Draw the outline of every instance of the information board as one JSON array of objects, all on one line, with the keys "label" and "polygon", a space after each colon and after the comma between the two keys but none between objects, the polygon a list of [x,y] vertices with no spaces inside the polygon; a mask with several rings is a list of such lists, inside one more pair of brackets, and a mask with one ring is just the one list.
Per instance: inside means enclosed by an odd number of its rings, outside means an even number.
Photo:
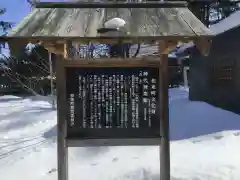
[{"label": "information board", "polygon": [[65,70],[66,83],[67,117],[67,138],[80,139],[110,139],[119,138],[123,139],[132,138],[160,138],[160,119],[159,86],[159,67],[100,67],[96,68],[92,67],[66,67]]}]

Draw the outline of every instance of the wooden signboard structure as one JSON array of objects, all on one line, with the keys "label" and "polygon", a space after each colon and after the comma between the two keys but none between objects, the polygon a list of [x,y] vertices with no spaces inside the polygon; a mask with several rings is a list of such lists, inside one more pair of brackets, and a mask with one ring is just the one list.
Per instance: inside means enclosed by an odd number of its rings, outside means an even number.
[{"label": "wooden signboard structure", "polygon": [[[160,180],[170,180],[170,160],[169,137],[168,94],[168,54],[180,41],[185,42],[194,41],[197,48],[204,54],[208,54],[210,45],[209,40],[212,35],[207,31],[209,30],[188,11],[186,2],[172,2],[168,1],[164,2],[107,2],[97,3],[95,2],[40,2],[36,3],[36,8],[104,8],[108,9],[115,8],[141,8],[142,13],[133,16],[138,16],[141,14],[152,16],[151,14],[143,12],[148,8],[156,8],[150,13],[156,13],[158,8],[183,8],[183,11],[179,14],[187,21],[179,20],[174,12],[180,10],[167,11],[162,14],[172,13],[172,18],[176,16],[175,21],[180,24],[179,28],[184,24],[189,30],[183,29],[178,36],[175,32],[168,33],[152,28],[158,25],[153,23],[150,30],[152,35],[141,34],[142,25],[139,25],[140,30],[135,33],[133,28],[130,35],[106,36],[102,37],[96,36],[94,31],[88,31],[94,35],[66,36],[49,36],[36,35],[39,31],[20,37],[15,30],[13,37],[1,37],[1,41],[7,41],[11,44],[21,39],[35,43],[40,41],[47,49],[61,56],[56,63],[57,99],[57,111],[58,121],[57,125],[58,159],[58,180],[68,180],[68,147],[101,146],[105,146],[160,145]],[[70,57],[71,48],[74,43],[80,43],[85,42],[109,44],[120,42],[125,43],[158,43],[158,55],[154,57],[132,58],[82,58]],[[29,33],[28,29],[33,29],[40,26],[27,27],[33,23],[23,23],[26,25],[24,33]],[[49,9],[36,12],[37,13],[49,14]],[[28,19],[34,21],[35,17],[34,13]],[[17,31],[24,30],[22,26]],[[182,14],[188,15],[189,17],[182,16]],[[189,20],[192,24],[185,23]],[[197,28],[191,27],[196,24]],[[96,13],[101,13],[99,9]],[[95,19],[94,22],[99,22]]]},{"label": "wooden signboard structure", "polygon": [[165,180],[170,174],[169,140],[168,103],[167,58],[166,54],[160,62],[158,58],[152,58],[116,59],[112,58],[107,59],[69,60],[59,60],[57,64],[57,87],[58,97],[57,101],[58,107],[58,164],[59,180],[65,180],[67,177],[67,165],[68,147],[107,146],[134,146],[161,145],[161,161],[162,177],[166,172],[165,177],[161,178]]},{"label": "wooden signboard structure", "polygon": [[163,102],[168,102],[168,96],[163,96],[164,89],[168,89],[167,83],[163,78],[165,75],[161,69],[161,65],[158,59],[112,59],[90,59],[86,61],[82,60],[63,60],[58,62],[57,76],[59,80],[57,90],[63,92],[58,102],[60,107],[64,107],[60,112],[64,112],[64,116],[59,117],[61,122],[65,122],[64,128],[68,128],[65,136],[68,147],[77,146],[91,146],[136,145],[155,145],[160,143],[160,121],[163,117]]}]

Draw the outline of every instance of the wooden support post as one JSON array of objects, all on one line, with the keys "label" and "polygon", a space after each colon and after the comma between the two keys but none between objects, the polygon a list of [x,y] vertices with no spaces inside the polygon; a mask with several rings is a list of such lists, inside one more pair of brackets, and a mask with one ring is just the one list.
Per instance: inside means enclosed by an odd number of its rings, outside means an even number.
[{"label": "wooden support post", "polygon": [[68,180],[68,148],[66,142],[67,128],[66,130],[67,125],[66,116],[66,104],[67,100],[65,96],[65,92],[66,84],[62,85],[63,82],[65,82],[65,78],[62,58],[57,60],[56,74],[57,88],[57,103],[58,101],[57,108],[57,115],[58,119],[57,126],[57,147],[58,175],[58,180]]},{"label": "wooden support post", "polygon": [[65,59],[69,58],[73,58],[75,54],[73,49],[72,42],[71,41],[67,41],[64,45],[64,57]]},{"label": "wooden support post", "polygon": [[184,87],[187,88],[188,86],[188,73],[189,67],[183,67],[183,75],[184,83]]},{"label": "wooden support post", "polygon": [[208,56],[210,52],[212,40],[211,39],[202,37],[202,38],[197,39],[195,42],[197,49],[199,49],[199,50],[203,56]]},{"label": "wooden support post", "polygon": [[169,118],[168,97],[168,89],[169,85],[168,80],[168,55],[165,51],[167,47],[166,43],[163,41],[159,41],[159,50],[161,67],[161,71],[160,82],[160,86],[162,86],[163,91],[160,95],[161,110],[160,123],[160,133],[161,137],[160,148],[160,180],[170,180],[170,155],[169,134]]},{"label": "wooden support post", "polygon": [[[66,82],[65,79],[63,65],[63,61],[62,59],[58,59],[56,65],[57,63],[57,71],[56,75],[57,87],[57,98],[59,103],[57,107],[58,109],[58,125],[57,123],[58,129],[58,133],[57,138],[58,144],[57,149],[58,147],[57,155],[58,153],[58,180],[68,180],[68,149],[66,141],[67,130],[66,127],[67,127],[66,122],[66,116],[65,109],[66,111],[65,105],[67,101],[65,95],[65,85],[61,85],[62,82]],[[73,51],[72,43],[71,41],[67,41],[64,45],[64,59],[68,59],[74,56]]]},{"label": "wooden support post", "polygon": [[50,77],[50,83],[51,91],[52,105],[52,109],[55,109],[55,105],[54,92],[53,76],[52,61],[52,54],[53,53],[49,52],[49,63]]}]

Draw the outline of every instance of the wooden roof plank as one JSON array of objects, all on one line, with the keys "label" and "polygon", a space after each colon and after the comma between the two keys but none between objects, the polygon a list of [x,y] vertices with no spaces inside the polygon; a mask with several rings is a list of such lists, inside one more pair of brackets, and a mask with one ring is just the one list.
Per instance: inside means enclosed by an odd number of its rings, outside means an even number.
[{"label": "wooden roof plank", "polygon": [[160,1],[154,1],[138,2],[116,1],[95,2],[84,2],[80,1],[76,2],[70,2],[36,2],[35,5],[36,8],[164,8],[183,7],[187,7],[188,3],[185,1]]},{"label": "wooden roof plank", "polygon": [[128,9],[57,9],[35,9],[25,18],[9,33],[8,37],[41,37],[72,38],[70,39],[79,38],[98,38],[97,29],[103,26],[104,22],[115,17],[120,17],[126,21],[126,29],[130,34],[124,38],[135,38],[135,39],[147,37],[151,37],[156,38],[169,36],[174,37],[180,36],[183,37],[208,36],[212,36],[211,31],[206,27],[186,8],[168,8],[160,9],[156,8],[148,9],[140,8],[142,9],[133,9]]}]

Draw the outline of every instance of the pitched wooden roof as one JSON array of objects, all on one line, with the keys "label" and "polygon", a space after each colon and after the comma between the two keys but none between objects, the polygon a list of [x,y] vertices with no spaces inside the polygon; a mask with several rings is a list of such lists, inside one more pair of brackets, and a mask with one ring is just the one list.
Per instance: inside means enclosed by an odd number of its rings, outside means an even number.
[{"label": "pitched wooden roof", "polygon": [[147,9],[141,9],[35,9],[18,24],[9,34],[10,37],[35,37],[39,36],[64,37],[96,37],[98,28],[103,26],[104,22],[114,17],[120,17],[126,21],[126,29],[130,32],[129,36],[140,37],[146,37],[150,36],[154,37],[165,36],[184,36],[188,37],[203,36],[212,36],[212,32],[199,21],[188,8],[181,8]]}]

